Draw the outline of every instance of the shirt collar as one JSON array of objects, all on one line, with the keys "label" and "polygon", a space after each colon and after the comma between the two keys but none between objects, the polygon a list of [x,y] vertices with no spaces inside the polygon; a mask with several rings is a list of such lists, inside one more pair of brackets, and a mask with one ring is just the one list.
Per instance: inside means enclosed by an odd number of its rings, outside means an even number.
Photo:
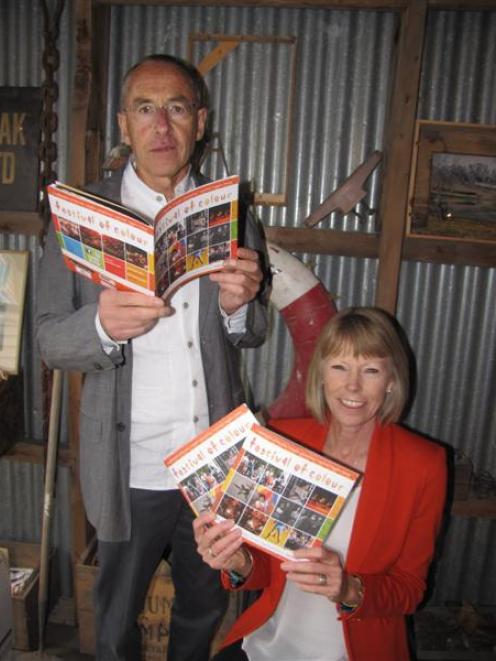
[{"label": "shirt collar", "polygon": [[[138,212],[145,215],[152,221],[158,212],[166,204],[167,200],[165,196],[149,187],[138,175],[131,158],[128,161],[123,174],[121,196],[123,203]],[[179,195],[195,187],[195,184],[190,167],[186,175],[177,185],[175,189],[175,196]]]}]

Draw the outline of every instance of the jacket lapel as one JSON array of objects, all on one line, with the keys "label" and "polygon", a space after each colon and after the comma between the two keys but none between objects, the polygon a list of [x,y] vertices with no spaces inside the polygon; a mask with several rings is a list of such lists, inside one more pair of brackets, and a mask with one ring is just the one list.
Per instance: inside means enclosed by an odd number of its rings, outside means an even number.
[{"label": "jacket lapel", "polygon": [[203,276],[199,278],[200,295],[199,296],[199,324],[200,336],[201,336],[207,321],[211,314],[213,314],[212,307],[214,305],[218,305],[218,289],[214,282],[213,284],[208,277]]},{"label": "jacket lapel", "polygon": [[121,187],[124,169],[122,169],[111,173],[109,177],[104,178],[101,182],[88,184],[85,189],[91,192],[95,192],[99,195],[121,204]]},{"label": "jacket lapel", "polygon": [[362,489],[355,516],[346,562],[346,568],[352,571],[360,571],[374,542],[384,515],[390,482],[392,469],[391,426],[382,427],[378,423],[374,431],[369,452],[367,467],[363,478]]},{"label": "jacket lapel", "polygon": [[[209,319],[212,313],[211,306],[218,303],[218,289],[216,285],[210,281],[208,277],[203,276],[199,278],[199,326],[200,336],[201,336],[205,327],[207,319]],[[197,172],[193,172],[192,177],[195,183],[195,188],[211,181],[208,178]]]}]

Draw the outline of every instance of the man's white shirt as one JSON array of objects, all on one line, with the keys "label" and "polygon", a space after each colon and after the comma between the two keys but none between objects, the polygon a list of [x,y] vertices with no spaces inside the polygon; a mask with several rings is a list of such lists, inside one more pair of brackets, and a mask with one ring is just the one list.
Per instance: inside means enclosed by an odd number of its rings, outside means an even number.
[{"label": "man's white shirt", "polygon": [[[209,426],[207,393],[201,355],[198,318],[199,312],[199,279],[194,279],[177,290],[170,303],[176,311],[171,317],[162,318],[148,333],[132,339],[133,349],[131,427],[131,460],[130,487],[154,490],[176,489],[176,484],[163,462],[165,456]],[[165,196],[153,191],[138,176],[130,161],[123,174],[121,198],[123,204],[130,207],[152,219],[166,203]],[[222,315],[228,332],[244,332],[246,319],[246,305],[232,316]],[[97,315],[96,326],[105,350],[110,351],[117,345],[105,332]],[[188,174],[175,189],[176,196],[194,187],[194,180]]]}]

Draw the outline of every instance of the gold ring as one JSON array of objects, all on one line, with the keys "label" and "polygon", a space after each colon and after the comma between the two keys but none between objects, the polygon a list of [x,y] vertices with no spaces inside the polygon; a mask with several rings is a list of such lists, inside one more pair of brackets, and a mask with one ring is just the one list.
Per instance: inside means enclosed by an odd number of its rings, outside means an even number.
[{"label": "gold ring", "polygon": [[212,548],[209,548],[208,551],[209,556],[213,558],[217,557],[215,556],[217,555],[213,552]]},{"label": "gold ring", "polygon": [[319,579],[319,584],[320,586],[324,586],[327,585],[327,578],[325,574],[319,574],[318,581]]}]

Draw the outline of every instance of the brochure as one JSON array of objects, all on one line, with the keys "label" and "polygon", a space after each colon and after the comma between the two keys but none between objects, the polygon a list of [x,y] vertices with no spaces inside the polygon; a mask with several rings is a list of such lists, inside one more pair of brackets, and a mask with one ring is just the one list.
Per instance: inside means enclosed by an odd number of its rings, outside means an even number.
[{"label": "brochure", "polygon": [[171,472],[184,496],[196,515],[205,510],[212,509],[220,496],[222,485],[232,465],[236,460],[241,446],[250,428],[257,420],[246,404],[242,404],[189,442],[166,457],[164,462]]},{"label": "brochure", "polygon": [[153,221],[126,207],[88,192],[56,182],[46,188],[58,241],[68,268],[100,284],[143,293],[169,299],[179,287],[192,279],[222,268],[225,259],[236,257],[238,241],[238,214],[239,176],[231,176],[193,189],[171,200],[159,212]]},{"label": "brochure", "polygon": [[247,435],[239,454],[223,485],[222,496],[216,503],[215,510],[218,518],[233,518],[242,530],[243,537],[249,543],[282,559],[291,559],[295,550],[304,547],[320,546],[325,542],[347,499],[360,478],[361,473],[290,440],[262,426],[255,424]]},{"label": "brochure", "polygon": [[241,529],[244,541],[282,559],[292,558],[295,549],[322,545],[329,535],[346,501],[361,477],[361,472],[335,461],[258,424],[256,418],[246,405],[242,405],[165,459],[166,464],[196,515],[207,509],[215,512],[218,520],[233,519]]}]

